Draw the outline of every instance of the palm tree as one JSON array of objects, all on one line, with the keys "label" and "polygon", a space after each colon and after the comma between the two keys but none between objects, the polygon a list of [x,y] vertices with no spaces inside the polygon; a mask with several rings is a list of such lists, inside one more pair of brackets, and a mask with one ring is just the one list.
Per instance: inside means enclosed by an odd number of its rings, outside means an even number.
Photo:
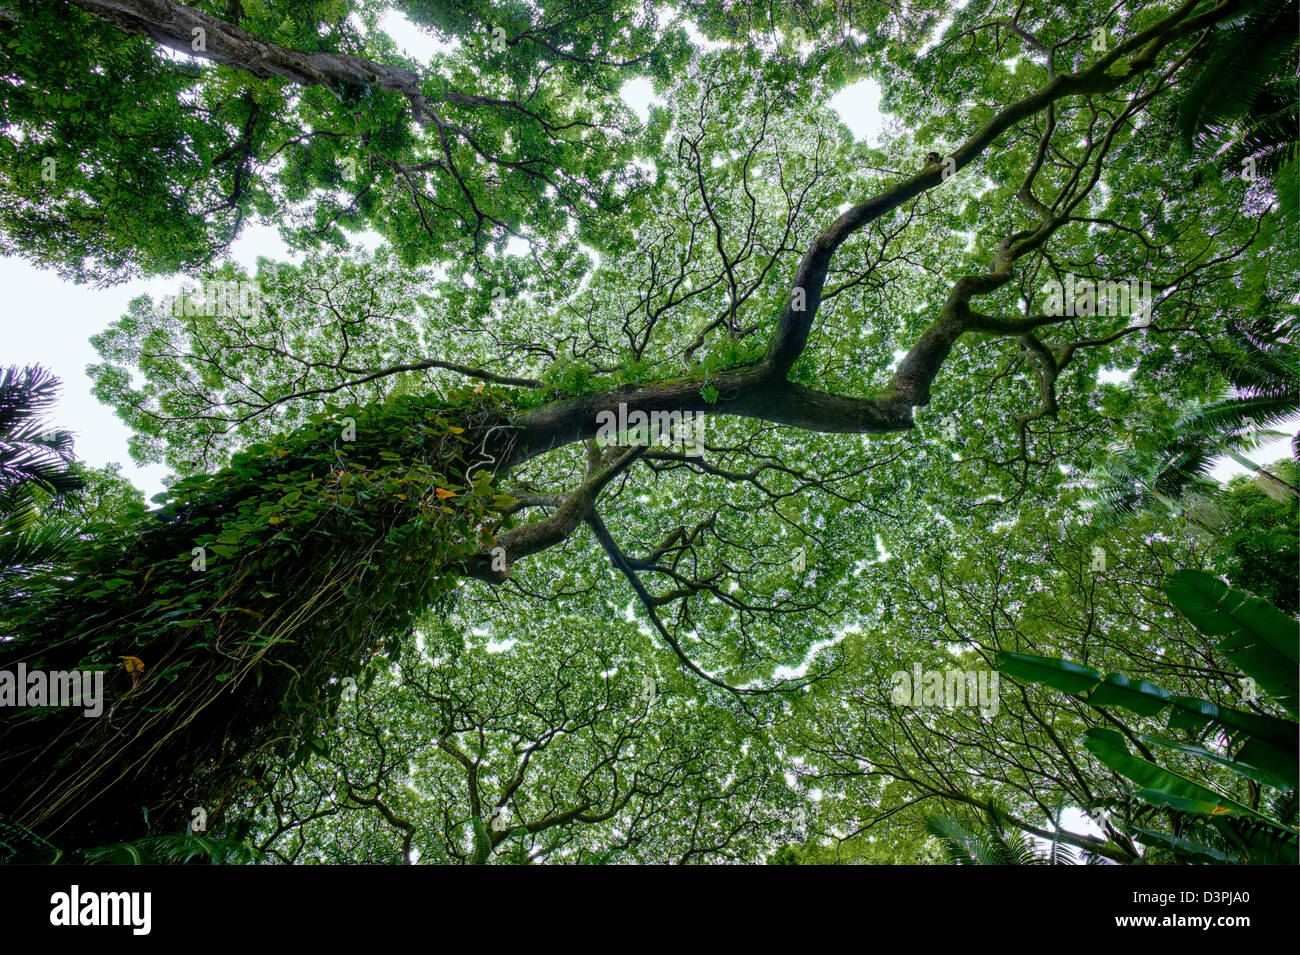
[{"label": "palm tree", "polygon": [[[1281,424],[1300,410],[1300,346],[1296,341],[1298,326],[1295,306],[1275,322],[1244,329],[1236,324],[1229,327],[1229,340],[1237,346],[1233,351],[1214,355],[1214,360],[1230,384],[1217,400],[1197,409],[1180,423],[1180,431],[1189,438],[1222,439],[1219,443],[1226,448],[1249,445],[1253,430]],[[1291,439],[1292,455],[1300,462],[1300,431]],[[1227,450],[1239,462],[1258,470],[1255,466]]]},{"label": "palm tree", "polygon": [[[1190,408],[1179,421],[1171,438],[1152,452],[1129,447],[1114,449],[1106,461],[1088,476],[1095,487],[1096,518],[1103,523],[1143,509],[1164,509],[1204,526],[1197,515],[1198,506],[1217,493],[1217,484],[1205,477],[1218,457],[1224,454],[1256,473],[1261,487],[1269,494],[1300,496],[1300,490],[1242,454],[1259,444],[1261,439],[1284,434],[1270,429],[1300,413],[1300,347],[1297,343],[1296,311],[1293,305],[1272,321],[1259,321],[1248,327],[1229,325],[1228,350],[1211,354],[1211,361],[1225,380],[1215,399]],[[1291,439],[1292,455],[1300,463],[1300,431]]]},{"label": "palm tree", "polygon": [[1295,25],[1300,12],[1300,0],[1252,0],[1238,19],[1222,24],[1192,55],[1190,85],[1178,105],[1177,125],[1184,146],[1191,151],[1214,156],[1216,163],[1231,172],[1241,173],[1244,160],[1252,160],[1255,174],[1270,178],[1278,189],[1294,197],[1298,118],[1295,73],[1299,45]]},{"label": "palm tree", "polygon": [[[926,817],[925,824],[927,831],[938,838],[950,863],[957,865],[1073,865],[1078,860],[1063,844],[1054,839],[1043,853],[1038,851],[1029,837],[1016,829],[1006,813],[993,802],[984,807],[983,820],[960,820],[949,817]],[[1084,852],[1086,861],[1094,861]]]},{"label": "palm tree", "polygon": [[60,381],[41,366],[9,367],[0,372],[0,605],[10,602],[21,592],[21,581],[33,572],[58,563],[75,539],[62,529],[37,524],[40,506],[65,500],[85,485],[75,468],[70,432],[50,429],[44,424],[44,417],[55,402]]}]

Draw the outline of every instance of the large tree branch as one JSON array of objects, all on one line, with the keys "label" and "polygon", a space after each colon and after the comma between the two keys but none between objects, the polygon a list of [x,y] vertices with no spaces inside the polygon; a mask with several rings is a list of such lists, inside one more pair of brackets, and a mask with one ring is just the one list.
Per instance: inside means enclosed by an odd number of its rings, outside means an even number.
[{"label": "large tree branch", "polygon": [[[73,4],[129,34],[144,36],[165,47],[263,78],[279,78],[303,86],[324,86],[334,90],[372,87],[400,94],[407,99],[415,122],[445,126],[421,88],[420,76],[409,70],[350,54],[322,51],[301,51],[269,42],[231,23],[173,0],[70,0]],[[553,134],[578,126],[595,128],[595,124],[578,121],[554,123],[518,101],[470,94],[444,88],[435,99],[464,106],[508,108],[533,120]],[[195,30],[202,30],[202,49],[194,49]],[[606,64],[613,66],[630,66],[645,59],[644,55],[621,64]],[[516,37],[508,41],[513,46],[521,37]],[[579,63],[590,61],[568,56]],[[465,130],[453,129],[464,136]]]},{"label": "large tree branch", "polygon": [[[766,366],[752,365],[713,376],[672,380],[563,399],[511,418],[515,441],[508,460],[519,462],[574,442],[594,437],[599,429],[597,416],[603,412],[618,414],[620,405],[625,406],[627,414],[669,411],[704,415],[725,414],[759,419],[811,431],[834,433],[886,433],[906,430],[912,426],[909,414],[874,399],[841,396],[774,379]],[[709,402],[703,394],[708,385],[717,390],[717,401]]]},{"label": "large tree branch", "polygon": [[[621,473],[647,450],[643,446],[628,449],[609,465],[596,473],[565,498],[553,514],[543,519],[529,523],[500,535],[497,539],[498,545],[504,549],[507,561],[511,562],[549,548],[563,542],[585,518],[602,489],[615,477]],[[507,580],[510,575],[508,563],[504,570],[493,570],[493,553],[485,552],[472,557],[463,571],[468,576],[495,583]]]},{"label": "large tree branch", "polygon": [[[239,27],[173,0],[70,0],[76,6],[127,33],[144,36],[165,47],[263,78],[281,78],[302,86],[324,86],[333,89],[375,87],[399,93],[409,101],[416,120],[427,123],[431,117],[417,76],[411,71],[348,54],[329,52],[303,52],[268,42]],[[203,49],[193,49],[197,30],[203,31]]]},{"label": "large tree branch", "polygon": [[[941,166],[934,166],[847,210],[811,244],[797,267],[792,288],[763,362],[709,378],[686,378],[561,400],[514,418],[515,436],[508,458],[518,462],[597,433],[597,414],[626,406],[627,413],[665,411],[739,415],[821,432],[888,433],[912,428],[911,409],[928,404],[932,384],[958,337],[970,330],[1019,335],[1061,319],[1041,315],[1019,321],[1002,321],[970,311],[969,298],[995,290],[1010,278],[1013,261],[1043,244],[1068,216],[1045,217],[1036,228],[1015,234],[1003,246],[991,273],[958,279],[940,315],[921,335],[900,363],[887,387],[877,397],[853,398],[820,392],[787,382],[788,372],[804,350],[822,298],[825,281],[836,250],[859,229],[944,181]],[[1233,14],[1241,0],[1225,0],[1202,15],[1190,18],[1196,0],[1188,0],[1174,12],[1118,46],[1084,72],[1058,75],[1037,91],[1002,110],[952,154],[952,167],[959,170],[976,159],[996,138],[1025,119],[1070,96],[1108,93],[1151,67],[1162,49]],[[704,390],[710,384],[719,393],[716,402],[705,401]]]},{"label": "large tree branch", "polygon": [[[994,140],[1017,124],[1070,96],[1108,93],[1151,67],[1160,51],[1173,42],[1226,18],[1240,6],[1240,0],[1226,0],[1198,17],[1188,19],[1198,0],[1187,0],[1178,9],[1148,29],[1129,38],[1085,71],[1058,75],[1034,93],[1004,108],[951,154],[950,170],[955,173],[976,159]],[[847,210],[810,245],[796,271],[795,279],[764,362],[774,375],[785,376],[803,351],[820,304],[826,276],[836,250],[859,229],[945,181],[942,163],[934,165]],[[898,370],[888,392],[895,403],[910,401],[922,406],[928,398],[928,386],[962,328],[948,322],[933,325]],[[1138,52],[1125,69],[1113,72],[1121,59]]]},{"label": "large tree branch", "polygon": [[[762,363],[707,379],[685,379],[563,400],[516,417],[508,464],[596,434],[596,415],[603,411],[665,411],[731,414],[822,432],[885,433],[912,428],[911,409],[928,403],[932,383],[958,337],[975,327],[990,331],[988,319],[972,319],[966,304],[970,296],[1000,285],[1009,274],[1009,263],[999,262],[990,276],[959,281],[945,311],[922,334],[900,364],[887,388],[875,398],[853,398],[823,393],[787,382],[787,374],[806,346],[834,254],[847,239],[868,224],[944,181],[942,165],[936,164],[847,210],[811,244],[797,267],[793,285]],[[415,73],[347,54],[303,52],[268,43],[234,25],[171,0],[72,0],[78,7],[121,28],[190,55],[193,30],[204,29],[206,49],[196,54],[259,76],[283,78],[302,85],[373,86],[403,94],[420,122],[432,121],[442,133],[446,125],[429,108]],[[1170,44],[1226,18],[1240,6],[1240,0],[1227,0],[1192,18],[1196,0],[1188,0],[1174,12],[1120,44],[1085,71],[1058,75],[1032,94],[1004,108],[953,153],[949,169],[960,170],[980,156],[1000,135],[1066,97],[1110,92],[1151,67],[1158,53]],[[443,99],[477,105],[482,99],[446,92]],[[1055,219],[1027,242],[1042,243],[1058,223]],[[711,384],[720,394],[715,402],[706,401],[703,392]],[[1010,258],[1024,253],[1023,241]]]}]

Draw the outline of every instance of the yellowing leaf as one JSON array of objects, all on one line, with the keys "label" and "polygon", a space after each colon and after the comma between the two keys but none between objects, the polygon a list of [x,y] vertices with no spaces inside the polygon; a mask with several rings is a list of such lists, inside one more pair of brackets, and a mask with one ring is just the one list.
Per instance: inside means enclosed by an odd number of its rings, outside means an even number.
[{"label": "yellowing leaf", "polygon": [[455,492],[446,489],[441,487],[436,487],[435,493],[438,498],[444,500],[455,496]]},{"label": "yellowing leaf", "polygon": [[458,435],[464,433],[464,428],[459,427],[455,426],[451,426],[449,429],[452,434]]},{"label": "yellowing leaf", "polygon": [[145,670],[145,666],[140,658],[133,656],[120,656],[119,659],[123,660],[126,671],[133,681],[133,687],[138,683]]}]

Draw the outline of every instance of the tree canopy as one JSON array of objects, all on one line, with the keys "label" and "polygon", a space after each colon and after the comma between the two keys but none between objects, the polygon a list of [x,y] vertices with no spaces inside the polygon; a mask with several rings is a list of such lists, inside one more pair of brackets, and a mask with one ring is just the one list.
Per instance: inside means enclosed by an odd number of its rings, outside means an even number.
[{"label": "tree canopy", "polygon": [[[182,274],[192,290],[175,298],[139,297],[96,338],[95,390],[132,428],[132,454],[176,473],[143,517],[107,474],[99,484],[112,512],[5,617],[0,663],[105,669],[115,720],[88,734],[79,714],[28,711],[5,719],[0,811],[45,843],[74,848],[207,831],[278,861],[939,861],[925,816],[980,812],[1109,862],[1139,857],[1117,828],[1071,831],[1060,814],[1113,800],[1119,776],[1077,743],[1089,726],[1150,727],[1003,675],[994,707],[899,704],[895,673],[996,670],[1000,652],[1057,656],[1221,705],[1280,712],[1266,695],[1243,700],[1239,673],[1168,601],[1161,582],[1177,569],[1204,569],[1296,613],[1296,474],[1288,462],[1232,487],[1162,476],[1198,420],[1196,472],[1222,448],[1240,456],[1294,413],[1295,132],[1260,142],[1261,109],[1277,120],[1279,83],[1294,83],[1295,36],[1250,73],[1225,37],[1293,2],[869,4],[403,2],[393,5],[440,44],[428,62],[405,57],[382,27],[391,5],[370,0],[211,0],[8,0],[0,5],[0,249],[85,283]],[[867,142],[852,136],[831,99],[864,80],[879,84],[886,126]],[[299,258],[242,268],[227,253],[250,224],[274,225]],[[1230,798],[1259,804],[1259,787],[1185,761]],[[1246,425],[1220,407],[1250,386],[1270,400]],[[1210,74],[1270,94],[1207,102]],[[1117,511],[1101,500],[1117,474],[1140,494]],[[656,92],[644,118],[619,95],[634,80]]]}]

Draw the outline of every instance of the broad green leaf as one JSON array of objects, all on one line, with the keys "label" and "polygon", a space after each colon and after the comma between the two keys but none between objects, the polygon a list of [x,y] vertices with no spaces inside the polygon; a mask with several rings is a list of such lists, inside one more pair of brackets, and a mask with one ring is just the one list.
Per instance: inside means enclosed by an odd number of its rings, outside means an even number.
[{"label": "broad green leaf", "polygon": [[1158,846],[1169,849],[1179,855],[1197,861],[1215,864],[1241,864],[1239,858],[1177,836],[1134,826],[1130,831],[1137,842],[1147,846]]},{"label": "broad green leaf", "polygon": [[1084,746],[1111,769],[1142,787],[1170,796],[1209,806],[1209,815],[1229,813],[1245,816],[1270,825],[1275,825],[1269,818],[1181,775],[1130,754],[1122,736],[1114,730],[1093,727],[1084,732]]},{"label": "broad green leaf", "polygon": [[1082,694],[1095,686],[1101,679],[1101,674],[1097,671],[1063,659],[1027,655],[1005,651],[998,654],[997,667],[1000,672],[1029,682],[1044,684],[1074,694]]},{"label": "broad green leaf", "polygon": [[1168,692],[1146,681],[1135,681],[1122,674],[1110,674],[1087,696],[1088,702],[1095,706],[1121,706],[1144,716],[1155,716],[1168,704],[1171,696]]},{"label": "broad green leaf", "polygon": [[1292,715],[1300,715],[1297,690],[1300,683],[1300,622],[1284,614],[1268,601],[1230,587],[1203,571],[1181,570],[1167,577],[1163,588],[1175,606],[1200,630],[1210,636],[1226,636],[1216,647]]}]

